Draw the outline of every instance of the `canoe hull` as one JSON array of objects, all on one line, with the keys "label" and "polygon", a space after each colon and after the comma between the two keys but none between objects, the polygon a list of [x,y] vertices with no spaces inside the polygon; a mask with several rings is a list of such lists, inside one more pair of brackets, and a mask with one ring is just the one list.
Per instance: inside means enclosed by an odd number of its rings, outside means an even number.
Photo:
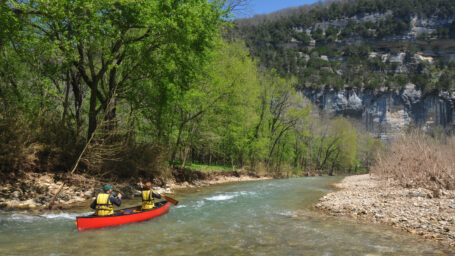
[{"label": "canoe hull", "polygon": [[106,216],[102,217],[96,216],[90,216],[78,217],[76,218],[78,231],[90,229],[96,229],[111,226],[115,226],[130,223],[145,221],[159,216],[169,212],[170,208],[170,203],[166,202],[164,205],[158,208],[151,210],[129,214],[122,215],[116,216]]}]

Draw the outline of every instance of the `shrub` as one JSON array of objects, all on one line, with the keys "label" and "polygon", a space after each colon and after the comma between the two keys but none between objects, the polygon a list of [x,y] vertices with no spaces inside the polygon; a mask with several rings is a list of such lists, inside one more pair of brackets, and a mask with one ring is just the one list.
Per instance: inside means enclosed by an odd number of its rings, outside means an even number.
[{"label": "shrub", "polygon": [[414,132],[397,139],[389,144],[387,150],[379,153],[375,164],[372,168],[372,173],[376,174],[384,178],[394,180],[404,187],[420,187],[436,191],[440,189],[455,189],[455,137],[450,138],[436,139],[421,133]]},{"label": "shrub", "polygon": [[27,119],[21,111],[12,110],[1,115],[0,130],[0,160],[0,172],[7,173],[21,171],[65,171],[69,169],[74,161],[75,156],[78,148],[71,130],[64,127],[60,122],[52,120],[59,120],[54,116],[42,115],[38,118]]}]

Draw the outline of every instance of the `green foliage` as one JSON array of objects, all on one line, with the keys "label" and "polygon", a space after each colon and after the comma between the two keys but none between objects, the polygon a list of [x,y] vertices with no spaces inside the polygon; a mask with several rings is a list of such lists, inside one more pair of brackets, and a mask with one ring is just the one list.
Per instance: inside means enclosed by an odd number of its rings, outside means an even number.
[{"label": "green foliage", "polygon": [[317,43],[321,43],[324,42],[324,37],[322,29],[319,28],[317,29],[312,30],[311,35],[314,40],[316,40]]},{"label": "green foliage", "polygon": [[443,71],[443,72],[439,78],[438,84],[442,90],[454,90],[455,88],[455,69],[453,68],[447,68],[447,69]]},{"label": "green foliage", "polygon": [[302,44],[306,46],[309,45],[310,41],[311,41],[311,37],[305,32],[295,32],[293,36],[297,40],[301,42]]},{"label": "green foliage", "polygon": [[194,170],[196,170],[208,173],[214,172],[227,171],[232,171],[232,167],[228,166],[209,165],[199,164],[193,163],[189,166],[185,166],[188,168]]},{"label": "green foliage", "polygon": [[[436,77],[425,79],[428,75],[423,70],[415,67],[425,62],[413,58],[415,53],[419,53],[421,45],[412,41],[405,44],[400,43],[398,38],[409,36],[411,20],[412,17],[446,20],[450,23],[441,25],[432,35],[419,34],[417,40],[435,40],[451,38],[455,35],[455,21],[451,21],[455,13],[455,5],[449,0],[406,0],[402,1],[384,0],[351,0],[329,2],[322,4],[317,4],[291,12],[281,11],[279,15],[268,15],[235,21],[230,33],[242,38],[250,49],[252,55],[259,60],[261,65],[276,70],[278,74],[286,78],[297,77],[299,81],[299,88],[314,88],[319,89],[324,87],[341,88],[345,85],[353,87],[367,87],[373,89],[383,86],[398,88],[409,82],[415,83],[419,88],[427,91],[444,88],[451,88],[444,76],[439,84],[439,77],[443,72],[436,73]],[[386,54],[396,55],[403,52],[407,53],[403,64],[391,63]],[[331,64],[326,64],[319,58],[323,55],[329,56]],[[299,41],[296,46],[290,43],[291,37]],[[329,73],[337,73],[338,79],[333,79]],[[410,79],[403,78],[401,72],[406,72]],[[310,51],[310,60],[302,57]],[[313,40],[316,42],[315,47],[309,43]],[[439,69],[443,70],[447,64],[443,64]],[[309,36],[305,31],[310,31]],[[366,17],[371,15],[375,18]]]},{"label": "green foliage", "polygon": [[[167,124],[167,118],[172,110],[170,103],[179,97],[202,75],[220,36],[220,27],[227,15],[218,1],[212,2],[195,0],[169,1],[144,0],[140,1],[3,1],[0,6],[2,30],[0,34],[0,47],[2,51],[0,58],[0,106],[2,113],[13,109],[28,122],[36,126],[29,143],[43,144],[38,153],[40,158],[53,156],[53,151],[70,153],[66,160],[55,160],[66,163],[67,167],[59,169],[63,171],[71,166],[78,153],[80,143],[85,141],[98,129],[93,147],[111,148],[123,140],[132,152],[126,152],[122,149],[115,149],[101,161],[85,161],[80,168],[101,172],[111,169],[108,158],[121,159],[120,154],[133,156],[137,148],[143,148],[143,153],[149,149],[138,144],[131,143],[137,137],[137,143],[162,144],[162,140],[172,130],[172,120]],[[110,136],[123,129],[128,129],[127,136]],[[154,127],[144,120],[144,116],[154,121]],[[89,150],[93,154],[86,159],[96,158],[96,150]],[[157,101],[143,103],[146,96]],[[47,126],[52,136],[40,130]],[[148,130],[148,134],[138,134],[144,127]],[[73,145],[74,150],[66,150],[66,145]],[[141,169],[146,163],[140,165],[132,169]],[[154,155],[152,147],[148,156]],[[150,111],[141,111],[150,107]],[[87,136],[82,135],[87,130]]]},{"label": "green foliage", "polygon": [[336,161],[339,166],[338,168],[347,170],[351,169],[354,165],[358,150],[356,141],[357,137],[357,132],[347,120],[340,118],[336,118],[332,125],[333,132],[332,136],[337,139],[336,144],[337,149],[340,153],[336,155],[334,161]]},{"label": "green foliage", "polygon": [[[60,172],[69,170],[88,140],[93,137],[78,169],[94,175],[165,177],[170,167],[186,167],[213,170],[237,169],[260,170],[279,176],[296,174],[311,170],[347,171],[360,161],[357,157],[358,148],[354,129],[343,120],[337,120],[328,134],[313,133],[314,123],[311,116],[311,106],[296,89],[298,82],[310,81],[317,86],[327,85],[340,88],[353,77],[361,77],[360,67],[369,65],[356,55],[367,56],[371,49],[362,47],[352,49],[349,69],[343,67],[334,59],[342,57],[342,53],[330,46],[319,46],[310,51],[306,46],[310,46],[311,38],[304,32],[297,32],[284,21],[265,25],[252,40],[260,39],[260,47],[248,49],[245,43],[235,40],[225,41],[221,36],[228,14],[220,1],[203,1],[195,0],[173,1],[144,0],[138,1],[68,1],[8,1],[0,3],[0,51],[0,137],[4,143],[0,146],[0,171],[32,170]],[[335,43],[339,33],[338,28],[312,32],[318,43]],[[261,55],[269,66],[276,65],[277,69],[269,71],[254,60],[250,55]],[[308,61],[301,59],[298,50],[312,55]],[[289,48],[287,42],[294,37],[299,41]],[[444,84],[451,72],[447,71],[440,83]],[[318,152],[328,152],[327,158]],[[354,83],[365,83],[360,78]]]}]

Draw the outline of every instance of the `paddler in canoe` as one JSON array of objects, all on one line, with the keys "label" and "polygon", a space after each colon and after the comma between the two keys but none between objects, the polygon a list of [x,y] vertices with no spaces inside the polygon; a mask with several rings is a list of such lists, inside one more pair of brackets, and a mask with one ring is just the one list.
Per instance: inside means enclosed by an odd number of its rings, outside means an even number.
[{"label": "paddler in canoe", "polygon": [[138,182],[137,185],[140,186],[141,190],[142,190],[141,194],[142,202],[142,210],[148,210],[153,209],[155,205],[154,198],[160,199],[162,198],[160,194],[159,193],[155,193],[152,189],[152,183],[150,182],[146,182],[145,185],[141,182]]},{"label": "paddler in canoe", "polygon": [[121,204],[122,195],[119,192],[115,198],[112,194],[111,194],[113,190],[113,186],[107,184],[103,187],[104,193],[102,193],[98,194],[96,198],[92,203],[90,206],[93,209],[95,209],[95,215],[98,216],[109,216],[114,215],[114,212],[113,205],[120,206]]}]

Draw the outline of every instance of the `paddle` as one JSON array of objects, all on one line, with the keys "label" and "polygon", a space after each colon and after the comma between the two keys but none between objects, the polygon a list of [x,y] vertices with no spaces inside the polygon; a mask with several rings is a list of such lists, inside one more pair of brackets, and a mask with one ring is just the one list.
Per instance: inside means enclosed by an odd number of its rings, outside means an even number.
[{"label": "paddle", "polygon": [[162,196],[169,202],[175,205],[176,205],[180,202],[179,201],[175,199],[162,194],[159,194]]},{"label": "paddle", "polygon": [[[157,193],[163,197],[169,202],[175,205],[176,205],[180,202],[179,201],[175,199],[170,197],[163,194],[161,194]],[[141,186],[141,188],[143,187],[142,180],[139,180],[141,181],[137,184]]]}]

